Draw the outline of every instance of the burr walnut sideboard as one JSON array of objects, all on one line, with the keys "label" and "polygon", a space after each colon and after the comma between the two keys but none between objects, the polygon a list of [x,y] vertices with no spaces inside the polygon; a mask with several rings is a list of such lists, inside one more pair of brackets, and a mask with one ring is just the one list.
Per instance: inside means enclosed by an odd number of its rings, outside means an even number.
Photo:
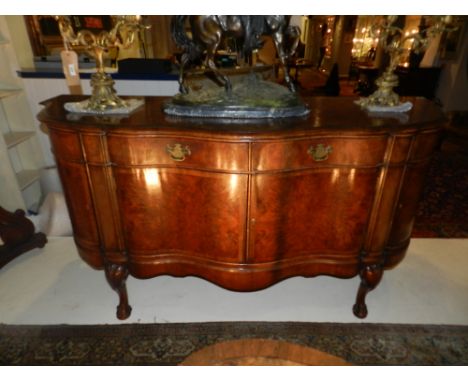
[{"label": "burr walnut sideboard", "polygon": [[67,113],[63,107],[63,103],[83,99],[76,96],[60,96],[43,103],[45,107],[38,117],[48,131],[72,221],[75,242],[82,259],[95,269],[104,269],[109,284],[118,294],[117,318],[126,319],[130,313],[125,282],[129,274],[137,278],[148,278],[160,275],[198,276],[230,290],[249,291],[262,289],[288,277],[327,275],[343,278],[360,276],[361,280],[353,310],[355,315],[362,318],[368,315],[364,297],[380,282],[384,270],[392,268],[402,260],[409,244],[413,221],[429,160],[438,143],[443,126],[443,115],[433,103],[421,98],[412,99],[414,106],[410,112],[402,114],[371,115],[353,103],[353,98],[329,97],[304,99],[311,109],[309,117],[268,120],[195,119],[170,117],[163,114],[162,107],[167,98],[145,97],[143,106],[129,116],[83,116]]}]

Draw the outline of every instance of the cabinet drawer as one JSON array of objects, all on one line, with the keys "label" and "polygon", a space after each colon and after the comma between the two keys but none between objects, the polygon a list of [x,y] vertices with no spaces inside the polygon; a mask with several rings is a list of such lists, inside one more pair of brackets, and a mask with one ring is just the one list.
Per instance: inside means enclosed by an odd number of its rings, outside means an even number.
[{"label": "cabinet drawer", "polygon": [[111,161],[116,165],[130,166],[134,165],[143,166],[162,166],[206,169],[226,171],[248,171],[248,143],[208,141],[197,140],[183,137],[178,138],[140,137],[131,137],[116,135],[108,135],[108,148]]},{"label": "cabinet drawer", "polygon": [[382,162],[384,157],[387,141],[387,137],[356,138],[318,137],[320,138],[292,140],[279,142],[264,142],[254,143],[252,153],[253,167],[255,171],[281,170],[307,168],[325,165],[332,165],[373,166]]}]

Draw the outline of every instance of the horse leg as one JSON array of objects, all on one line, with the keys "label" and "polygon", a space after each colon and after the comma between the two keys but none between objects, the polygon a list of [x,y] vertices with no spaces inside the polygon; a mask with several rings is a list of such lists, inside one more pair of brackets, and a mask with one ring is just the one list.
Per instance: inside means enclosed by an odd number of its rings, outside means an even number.
[{"label": "horse leg", "polygon": [[287,54],[290,57],[294,56],[296,52],[300,39],[300,31],[299,27],[295,26],[289,26],[286,30],[286,34],[288,35],[289,39],[289,44],[290,48]]},{"label": "horse leg", "polygon": [[273,39],[284,73],[284,78],[286,83],[288,87],[291,92],[296,92],[295,86],[289,75],[288,59],[289,57],[285,52],[283,46],[284,42],[284,38],[283,34],[279,31],[272,34]]},{"label": "horse leg", "polygon": [[179,83],[179,89],[180,93],[184,94],[188,94],[188,90],[184,83],[184,69],[187,64],[188,64],[189,60],[188,54],[184,53],[181,57],[181,61],[179,73],[179,77],[178,81]]},{"label": "horse leg", "polygon": [[220,40],[219,40],[207,48],[207,53],[206,57],[205,64],[211,70],[215,76],[224,86],[227,94],[231,95],[232,90],[232,86],[230,81],[228,77],[220,72],[216,66],[214,59]]}]

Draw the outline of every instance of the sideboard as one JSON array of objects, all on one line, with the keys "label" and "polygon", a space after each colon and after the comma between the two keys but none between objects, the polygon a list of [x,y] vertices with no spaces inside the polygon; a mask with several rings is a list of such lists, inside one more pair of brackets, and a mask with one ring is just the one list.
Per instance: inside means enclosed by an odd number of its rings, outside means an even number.
[{"label": "sideboard", "polygon": [[38,116],[48,133],[56,160],[73,226],[75,243],[83,260],[95,269],[103,269],[110,285],[118,294],[117,318],[124,319],[130,315],[126,286],[126,277],[148,278],[160,275],[197,276],[234,291],[256,291],[293,276],[311,277],[321,275],[349,278],[359,275],[361,280],[353,310],[356,316],[363,318],[367,315],[365,297],[381,280],[384,271],[397,265],[403,258],[409,244],[414,217],[430,158],[439,141],[444,122],[443,115],[436,105],[422,98],[413,98],[414,107],[409,113],[372,115],[356,106],[352,97],[319,97],[305,99],[311,114],[302,118],[248,120],[175,118],[162,113],[163,97],[144,97],[144,106],[128,116],[97,116],[70,114],[62,107],[65,102],[83,100],[78,96],[60,96],[43,102],[44,108]]}]

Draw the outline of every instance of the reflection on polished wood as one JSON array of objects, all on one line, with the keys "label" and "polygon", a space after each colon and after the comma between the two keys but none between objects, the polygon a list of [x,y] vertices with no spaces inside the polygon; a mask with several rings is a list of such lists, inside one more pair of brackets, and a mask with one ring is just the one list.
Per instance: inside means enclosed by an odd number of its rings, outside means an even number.
[{"label": "reflection on polished wood", "polygon": [[414,107],[405,118],[390,116],[371,116],[354,104],[352,98],[307,98],[311,113],[306,118],[246,121],[173,118],[161,112],[164,97],[146,97],[144,107],[129,116],[117,117],[82,116],[78,118],[64,111],[63,103],[82,99],[71,96],[61,96],[46,102],[39,118],[47,127],[63,185],[80,255],[92,267],[105,270],[108,281],[120,298],[118,316],[122,319],[131,314],[124,282],[128,274],[138,278],[148,278],[160,275],[198,276],[231,290],[250,291],[265,288],[288,277],[326,275],[347,278],[359,275],[362,280],[353,311],[359,318],[367,315],[365,297],[380,281],[384,270],[394,267],[402,260],[409,243],[414,216],[431,154],[438,143],[443,123],[442,114],[435,105],[425,99],[412,99]]}]

